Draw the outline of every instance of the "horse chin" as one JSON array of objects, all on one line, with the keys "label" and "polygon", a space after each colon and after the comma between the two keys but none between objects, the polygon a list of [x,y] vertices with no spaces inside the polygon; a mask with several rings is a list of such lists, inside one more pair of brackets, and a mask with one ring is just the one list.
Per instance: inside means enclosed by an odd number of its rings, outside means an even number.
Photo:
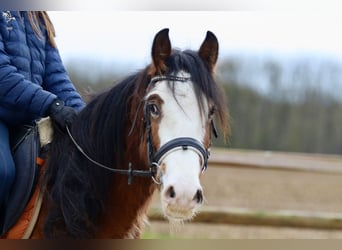
[{"label": "horse chin", "polygon": [[169,221],[175,223],[179,223],[192,220],[193,219],[197,212],[197,207],[195,208],[188,208],[176,206],[166,205],[168,204],[163,204],[162,207],[164,215]]}]

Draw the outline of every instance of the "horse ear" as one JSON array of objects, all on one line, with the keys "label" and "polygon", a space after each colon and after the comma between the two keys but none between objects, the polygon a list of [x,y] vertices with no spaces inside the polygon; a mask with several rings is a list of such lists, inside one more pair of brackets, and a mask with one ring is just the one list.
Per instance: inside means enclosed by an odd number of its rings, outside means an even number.
[{"label": "horse ear", "polygon": [[157,72],[162,73],[166,71],[166,68],[165,61],[171,54],[171,43],[169,37],[169,30],[170,29],[166,28],[157,33],[155,36],[152,47],[152,57],[153,63]]},{"label": "horse ear", "polygon": [[199,55],[207,64],[210,70],[213,71],[214,68],[216,64],[218,57],[218,47],[219,49],[218,41],[215,35],[211,31],[207,31],[207,33],[205,39],[202,44],[199,50]]}]

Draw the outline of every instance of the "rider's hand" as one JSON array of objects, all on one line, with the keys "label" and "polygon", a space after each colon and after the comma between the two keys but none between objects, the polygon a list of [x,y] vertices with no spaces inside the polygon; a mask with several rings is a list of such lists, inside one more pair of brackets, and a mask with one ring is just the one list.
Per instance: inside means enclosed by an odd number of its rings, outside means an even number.
[{"label": "rider's hand", "polygon": [[62,129],[65,129],[67,125],[70,126],[75,119],[77,115],[77,113],[75,109],[64,105],[64,102],[60,100],[56,99],[52,103],[49,108],[48,113],[52,120],[58,124]]}]

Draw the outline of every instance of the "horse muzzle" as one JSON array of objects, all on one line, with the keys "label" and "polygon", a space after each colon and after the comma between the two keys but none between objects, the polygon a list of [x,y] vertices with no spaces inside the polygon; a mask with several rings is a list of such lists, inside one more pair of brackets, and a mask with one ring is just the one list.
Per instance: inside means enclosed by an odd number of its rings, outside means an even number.
[{"label": "horse muzzle", "polygon": [[195,215],[197,210],[202,204],[204,199],[203,194],[202,187],[198,186],[194,188],[187,188],[185,182],[183,186],[182,183],[178,183],[175,186],[171,185],[163,189],[161,192],[162,208],[164,213],[169,220],[177,220],[182,221],[191,219]]}]

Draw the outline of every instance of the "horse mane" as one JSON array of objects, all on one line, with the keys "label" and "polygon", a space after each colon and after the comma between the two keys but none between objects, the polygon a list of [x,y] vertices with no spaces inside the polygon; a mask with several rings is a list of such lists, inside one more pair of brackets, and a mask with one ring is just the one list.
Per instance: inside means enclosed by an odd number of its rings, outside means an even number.
[{"label": "horse mane", "polygon": [[[65,132],[55,127],[54,138],[43,179],[42,186],[49,208],[44,227],[44,234],[49,238],[91,238],[96,234],[101,216],[106,210],[113,174],[93,164],[80,153]],[[156,74],[152,65],[124,79],[109,90],[98,95],[81,111],[71,127],[71,132],[76,141],[91,158],[106,166],[114,168],[124,168],[125,154],[127,147],[126,134],[131,128],[137,130],[137,134],[142,135],[143,127],[139,119],[133,119],[142,108],[136,107],[141,102],[152,76]],[[226,106],[223,92],[214,80],[207,65],[202,61],[196,52],[188,50],[183,52],[175,49],[166,62],[167,70],[165,75],[173,74],[181,70],[190,73],[198,101],[198,105],[203,109],[204,102],[200,97],[203,92],[209,100],[213,101],[223,128],[226,127]],[[170,89],[174,91],[173,85],[169,83]],[[132,136],[127,140],[133,140]]]},{"label": "horse mane", "polygon": [[[51,208],[46,220],[44,231],[47,237],[51,238],[60,237],[85,238],[92,237],[97,230],[96,226],[99,220],[99,216],[105,209],[112,174],[106,170],[100,168],[89,161],[78,151],[65,132],[54,126],[54,139],[50,149],[50,153],[43,179],[43,189],[46,193]],[[125,150],[124,132],[125,128],[125,119],[129,101],[137,91],[136,82],[145,82],[145,70],[128,77],[109,90],[98,95],[81,111],[72,125],[71,132],[77,142],[89,156],[107,167],[119,168],[123,160],[122,156]],[[67,234],[63,235],[66,230]]]}]

